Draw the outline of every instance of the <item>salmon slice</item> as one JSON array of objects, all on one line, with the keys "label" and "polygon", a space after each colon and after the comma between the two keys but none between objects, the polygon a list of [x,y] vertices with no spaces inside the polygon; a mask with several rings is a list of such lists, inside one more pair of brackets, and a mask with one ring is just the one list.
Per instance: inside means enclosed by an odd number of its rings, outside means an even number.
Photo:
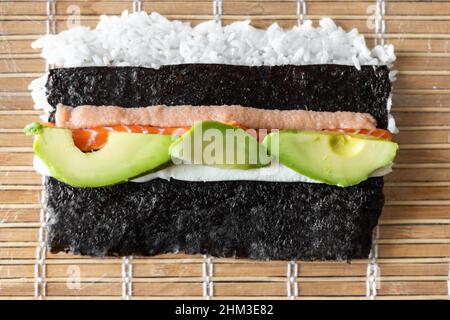
[{"label": "salmon slice", "polygon": [[387,130],[381,129],[375,128],[377,129],[350,129],[346,128],[348,129],[337,129],[332,131],[337,131],[343,133],[348,133],[361,134],[373,136],[379,138],[380,138],[391,141],[393,137],[391,132]]},{"label": "salmon slice", "polygon": [[123,125],[131,126],[137,124],[158,127],[191,127],[196,121],[209,120],[223,122],[235,121],[243,126],[249,128],[270,129],[291,129],[320,130],[344,128],[355,129],[376,129],[376,121],[371,115],[363,113],[347,112],[319,112],[300,110],[269,110],[235,105],[229,106],[155,106],[140,108],[126,108],[115,106],[93,106],[87,105],[75,107],[69,107],[58,103],[55,118],[57,127],[73,129]]},{"label": "salmon slice", "polygon": [[74,143],[80,150],[86,152],[101,149],[106,143],[108,139],[108,134],[113,131],[120,132],[126,132],[146,134],[154,134],[175,135],[180,136],[187,132],[190,128],[166,128],[134,125],[129,126],[121,125],[119,126],[101,127],[89,129],[73,129],[72,132]]},{"label": "salmon slice", "polygon": [[[144,126],[114,126],[112,127],[103,127],[91,129],[73,129],[72,132],[74,143],[81,151],[87,152],[101,149],[107,142],[109,132],[113,131],[124,132],[130,132],[146,134],[164,134],[181,136],[190,129],[188,128],[159,128]],[[387,131],[382,129],[370,130],[353,130],[348,129],[344,130],[335,130],[344,133],[356,133],[369,135],[388,140],[392,140],[392,135]],[[265,138],[265,133],[261,134],[254,130],[247,131],[251,134],[256,133],[256,138],[261,141]]]},{"label": "salmon slice", "polygon": [[[89,129],[72,129],[72,135],[75,145],[82,151],[87,152],[101,149],[107,142],[109,132],[113,131],[122,132],[129,132],[147,134],[161,134],[181,136],[188,131],[191,127],[158,127],[135,125],[127,126],[123,125],[116,126],[100,127]],[[335,131],[343,133],[352,133],[368,135],[387,140],[392,140],[392,135],[389,131],[382,129],[352,129],[346,128],[344,129],[326,130],[329,131]],[[238,127],[245,130],[259,140],[261,142],[269,131],[250,130],[233,121],[229,121],[227,124]],[[55,127],[55,123],[46,122],[42,125],[49,127]]]}]

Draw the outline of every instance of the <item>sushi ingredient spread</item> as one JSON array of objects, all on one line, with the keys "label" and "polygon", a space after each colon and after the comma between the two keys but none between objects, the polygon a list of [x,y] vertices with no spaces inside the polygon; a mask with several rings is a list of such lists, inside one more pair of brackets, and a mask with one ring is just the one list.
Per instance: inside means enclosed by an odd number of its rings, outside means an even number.
[{"label": "sushi ingredient spread", "polygon": [[111,185],[127,181],[131,178],[150,171],[157,169],[170,162],[168,150],[172,140],[171,136],[158,134],[141,134],[121,132],[111,132],[108,137],[108,141],[102,149],[95,152],[83,153],[74,144],[71,131],[66,129],[50,128],[37,125],[28,126],[28,133],[35,135],[34,146],[35,154],[47,167],[53,177],[74,187],[95,187]]},{"label": "sushi ingredient spread", "polygon": [[[129,132],[147,134],[164,134],[168,135],[181,136],[189,130],[189,127],[158,127],[134,125],[127,126],[123,125],[116,126],[100,127],[88,129],[72,129],[72,136],[75,144],[81,151],[86,152],[97,150],[103,147],[107,141],[109,132],[115,131],[120,132]],[[392,135],[389,131],[382,129],[335,129],[334,131],[345,133],[355,133],[368,135],[388,140],[392,140]],[[234,122],[229,122],[226,124],[242,128],[255,137],[260,141],[262,141],[267,133],[263,131],[257,131],[253,129],[247,129]],[[54,123],[44,123],[42,124],[47,127],[54,127]]]},{"label": "sushi ingredient spread", "polygon": [[[268,134],[263,143],[278,160],[282,164],[310,178],[332,185],[344,187],[355,185],[365,180],[376,170],[393,162],[398,148],[398,144],[382,139],[356,134],[343,134],[336,132],[304,131],[285,130]],[[277,153],[273,149],[273,145],[278,147]]]},{"label": "sushi ingredient spread", "polygon": [[[212,121],[197,122],[188,132],[185,128],[169,128],[165,131],[152,127],[147,128],[147,134],[141,131],[147,127],[137,126],[89,129],[78,129],[70,130],[53,127],[49,124],[33,123],[25,128],[26,132],[35,136],[34,149],[41,172],[75,187],[95,187],[111,185],[131,180],[139,183],[157,178],[169,179],[175,178],[193,181],[245,180],[299,182],[320,182],[344,187],[356,184],[372,176],[381,176],[389,173],[398,145],[388,140],[364,134],[321,131],[280,130],[269,133],[261,144],[253,135],[236,126]],[[82,135],[89,132],[100,135],[104,143],[95,152],[83,152],[75,143],[92,148],[96,143],[84,144]],[[168,133],[182,131],[187,132],[180,137]],[[383,134],[378,129],[371,133]]]},{"label": "sushi ingredient spread", "polygon": [[153,106],[141,108],[127,108],[115,106],[94,106],[84,105],[73,108],[58,103],[55,118],[57,127],[73,129],[120,125],[137,125],[167,127],[189,127],[198,121],[209,120],[221,122],[235,121],[245,127],[250,128],[279,129],[296,129],[315,130],[344,128],[359,129],[376,129],[377,122],[370,114],[354,112],[323,112],[300,110],[269,110],[235,105],[231,106],[192,106],[185,105],[175,106]]},{"label": "sushi ingredient spread", "polygon": [[[147,134],[164,134],[168,135],[181,136],[187,132],[190,128],[188,127],[159,127],[135,125],[121,125],[117,126],[110,126],[85,129],[72,129],[72,136],[75,144],[81,151],[86,152],[97,150],[101,148],[106,144],[109,132],[115,131],[120,132],[129,132]],[[345,133],[352,133],[363,134],[385,139],[388,140],[392,140],[392,135],[388,130],[378,129],[334,129],[334,131]],[[262,141],[269,130],[262,130],[258,131],[253,129],[248,129],[235,122],[233,121],[225,123],[245,130],[251,135],[252,135],[260,141]],[[47,127],[55,127],[54,123],[47,122],[42,124]]]},{"label": "sushi ingredient spread", "polygon": [[260,167],[270,164],[271,159],[268,155],[265,147],[259,143],[256,138],[240,128],[219,122],[211,121],[202,121],[194,124],[190,130],[172,144],[169,151],[174,161],[178,164],[184,163],[191,164],[199,164],[208,165],[231,169],[248,169]]}]

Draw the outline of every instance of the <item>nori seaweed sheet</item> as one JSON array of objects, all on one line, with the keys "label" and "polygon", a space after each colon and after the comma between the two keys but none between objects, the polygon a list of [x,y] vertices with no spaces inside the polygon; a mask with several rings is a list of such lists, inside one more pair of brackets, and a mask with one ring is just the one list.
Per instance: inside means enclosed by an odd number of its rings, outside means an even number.
[{"label": "nori seaweed sheet", "polygon": [[116,105],[126,107],[141,107],[161,104],[170,106],[183,104],[200,105],[227,105],[236,104],[267,109],[306,109],[316,111],[349,111],[370,113],[376,118],[379,128],[387,128],[387,112],[386,105],[390,90],[389,69],[385,66],[363,66],[359,72],[354,66],[332,65],[318,65],[296,66],[292,65],[251,67],[216,64],[184,64],[164,66],[159,69],[139,67],[103,67],[61,68],[51,70],[47,84],[48,101],[54,108],[59,102],[73,107],[84,104],[101,105]]},{"label": "nori seaweed sheet", "polygon": [[101,188],[84,189],[71,187],[52,178],[48,178],[45,185],[47,193],[46,204],[51,217],[49,225],[49,244],[52,252],[69,251],[79,254],[97,256],[122,255],[152,255],[169,252],[206,253],[220,257],[232,256],[259,259],[337,259],[366,258],[371,248],[371,231],[376,224],[383,205],[383,178],[372,178],[356,186],[343,188],[321,184],[242,181],[195,182],[156,180],[142,184],[131,183]]},{"label": "nori seaweed sheet", "polygon": [[[49,177],[45,183],[46,205],[50,218],[48,226],[50,252],[69,251],[78,254],[96,256],[123,255],[153,255],[166,252],[202,253],[225,257],[232,256],[260,259],[299,259],[304,260],[327,259],[349,260],[353,258],[366,258],[371,248],[371,234],[383,207],[383,178],[372,178],[356,186],[343,188],[323,184],[258,182],[251,181],[194,182],[155,180],[142,184],[128,183],[102,188],[74,188]],[[158,104],[175,105],[181,104],[204,105],[238,104],[262,108],[303,109],[326,111],[351,111],[368,112],[376,118],[381,128],[386,128],[387,122],[386,102],[390,91],[387,67],[364,67],[359,71],[353,67],[333,65],[263,67],[251,67],[220,65],[168,65],[157,70],[138,67],[96,67],[57,69],[51,70],[47,86],[49,103],[54,106],[59,102],[73,106],[84,104],[136,107]]]}]

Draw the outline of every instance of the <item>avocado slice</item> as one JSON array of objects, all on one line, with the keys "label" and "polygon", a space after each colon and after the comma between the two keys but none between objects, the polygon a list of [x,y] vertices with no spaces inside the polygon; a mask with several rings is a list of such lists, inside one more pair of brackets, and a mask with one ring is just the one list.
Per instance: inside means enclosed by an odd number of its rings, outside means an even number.
[{"label": "avocado slice", "polygon": [[345,134],[334,132],[286,130],[280,131],[271,133],[265,137],[263,143],[276,158],[284,165],[312,179],[332,185],[344,187],[355,185],[365,180],[376,170],[392,163],[399,145],[393,142],[365,135],[355,134]]},{"label": "avocado slice", "polygon": [[270,158],[267,153],[267,149],[252,136],[240,128],[223,123],[214,121],[199,121],[194,124],[190,130],[171,145],[169,151],[172,157],[172,161],[177,164],[183,163],[207,165],[230,169],[247,169],[256,168],[268,165],[270,162]]},{"label": "avocado slice", "polygon": [[171,136],[167,135],[118,132],[110,132],[105,146],[97,151],[84,153],[75,146],[72,137],[71,131],[67,129],[41,127],[36,129],[36,126],[28,126],[27,132],[35,135],[34,146],[35,154],[45,163],[53,177],[75,187],[98,187],[112,185],[129,180],[129,179],[162,166],[170,161],[168,150],[172,140]]}]

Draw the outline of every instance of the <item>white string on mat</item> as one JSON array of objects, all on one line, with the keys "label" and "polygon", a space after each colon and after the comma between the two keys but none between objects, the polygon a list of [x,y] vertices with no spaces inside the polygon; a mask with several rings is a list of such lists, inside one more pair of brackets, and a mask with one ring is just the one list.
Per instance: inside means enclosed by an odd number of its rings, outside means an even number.
[{"label": "white string on mat", "polygon": [[[298,289],[298,284],[297,280],[298,274],[298,263],[294,260],[290,260],[287,265],[287,295],[290,300],[295,300],[298,295],[299,290]],[[305,0],[296,0],[297,5],[296,8],[296,13],[298,22],[298,26],[299,25],[303,24],[304,19],[304,15],[306,15],[307,11],[307,6]]]},{"label": "white string on mat", "polygon": [[129,300],[132,296],[133,292],[132,291],[132,286],[133,270],[132,261],[133,257],[131,256],[124,256],[122,259],[121,271],[122,279],[122,298],[126,300]]},{"label": "white string on mat", "polygon": [[133,12],[138,12],[142,11],[142,1],[140,0],[133,0]]},{"label": "white string on mat", "polygon": [[298,280],[297,282],[298,274],[298,270],[299,268],[297,262],[294,260],[292,260],[288,262],[287,267],[287,297],[291,300],[295,300],[298,296],[299,292],[298,287]]},{"label": "white string on mat", "polygon": [[[122,279],[122,299],[129,300],[132,296],[132,287],[133,283],[132,282],[133,266],[132,264],[133,256],[124,256],[122,259],[121,271]],[[132,9],[133,12],[140,12],[142,9],[142,0],[133,0]]]},{"label": "white string on mat", "polygon": [[369,257],[370,260],[367,267],[366,282],[366,297],[371,300],[375,300],[377,295],[377,290],[379,286],[380,272],[380,268],[377,262],[378,254],[378,246],[379,230],[379,226],[377,225],[374,230],[372,238],[372,245]]},{"label": "white string on mat", "polygon": [[449,267],[448,274],[449,279],[447,281],[448,291],[449,301],[450,299],[450,262],[449,260],[448,267]]},{"label": "white string on mat", "polygon": [[386,10],[386,0],[377,0],[376,5],[375,22],[375,26],[376,40],[375,38],[376,45],[384,45],[385,41],[384,40],[384,35],[386,31],[386,24],[385,20]]},{"label": "white string on mat", "polygon": [[[42,189],[43,190],[40,203],[42,207],[40,211],[39,226],[38,244],[36,248],[36,253],[34,271],[34,297],[42,301],[46,295],[46,266],[47,244],[48,240],[46,231],[47,223],[49,219],[48,212],[45,207],[45,190],[44,186],[45,180],[44,176],[41,181]],[[46,34],[52,34],[56,33],[56,24],[55,20],[56,8],[56,0],[46,0],[46,13],[47,17],[46,22]],[[46,73],[50,67],[46,62],[45,67]]]},{"label": "white string on mat", "polygon": [[209,300],[214,296],[213,283],[212,279],[214,270],[213,263],[213,258],[209,255],[204,255],[204,261],[202,266],[203,272],[203,297],[207,300]]},{"label": "white string on mat", "polygon": [[46,14],[47,12],[46,28],[47,34],[55,34],[56,32],[56,22],[55,18],[56,12],[56,0],[47,0],[46,3]]},{"label": "white string on mat", "polygon": [[[36,257],[34,271],[35,280],[34,285],[34,295],[36,299],[42,300],[46,295],[46,259],[47,243],[46,226],[48,219],[48,212],[44,207],[40,211],[40,221],[39,234],[38,245],[36,249]],[[45,196],[42,194],[41,204],[44,205]],[[43,180],[42,185],[43,185],[45,177]]]},{"label": "white string on mat", "polygon": [[[298,297],[299,290],[298,289],[298,284],[297,280],[298,274],[298,263],[294,260],[290,260],[287,265],[287,295],[289,299],[294,300]],[[296,0],[297,5],[296,8],[296,13],[299,26],[304,23],[304,17],[307,13],[307,6],[305,0]]]},{"label": "white string on mat", "polygon": [[222,0],[213,0],[213,14],[214,18],[217,23],[221,24],[222,14]]},{"label": "white string on mat", "polygon": [[[377,295],[377,291],[379,287],[380,283],[379,284],[381,271],[379,264],[377,263],[378,253],[379,227],[378,223],[373,232],[372,237],[372,245],[371,250],[369,256],[369,262],[367,266],[366,283],[366,297],[371,300],[375,300]],[[376,0],[375,25],[375,44],[378,45],[379,44],[384,45],[384,36],[386,29],[385,17],[386,11],[386,7],[385,0]]]},{"label": "white string on mat", "polygon": [[307,7],[306,0],[297,0],[297,5],[296,12],[298,19],[298,25],[304,24],[303,23],[304,21],[304,17],[307,13]]}]

